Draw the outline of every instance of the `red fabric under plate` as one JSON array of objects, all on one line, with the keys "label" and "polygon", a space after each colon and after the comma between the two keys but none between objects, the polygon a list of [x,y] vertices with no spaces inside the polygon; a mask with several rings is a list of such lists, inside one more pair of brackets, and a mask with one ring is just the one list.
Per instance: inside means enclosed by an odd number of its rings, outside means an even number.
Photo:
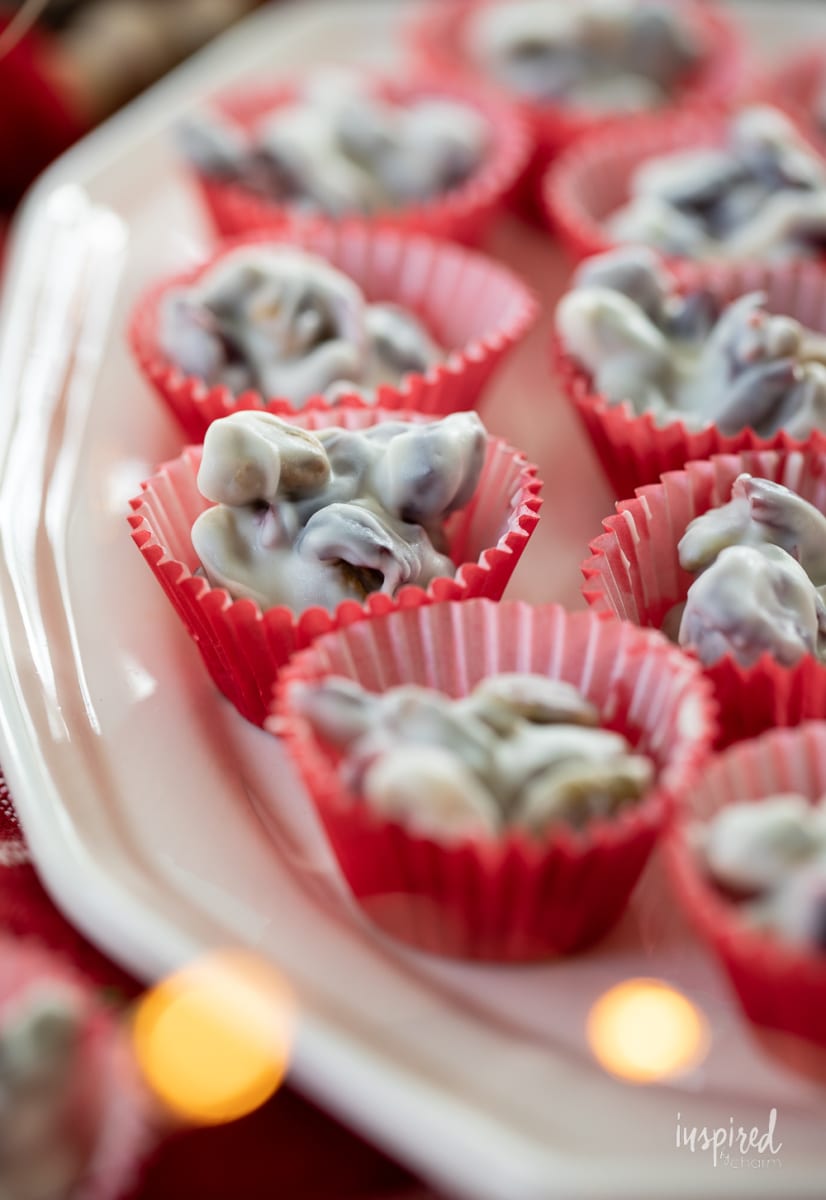
[{"label": "red fabric under plate", "polygon": [[[140,1187],[129,1200],[178,1200],[195,1195],[200,1200],[341,1200],[436,1200],[432,1193],[422,1188],[404,1171],[286,1087],[263,1108],[243,1120],[221,1128],[180,1132],[163,1142],[146,1165]],[[94,949],[56,910],[37,879],[5,784],[0,774],[0,927],[41,943],[80,970],[92,984],[110,992],[115,1003],[125,1002],[140,991],[137,983]]]},{"label": "red fabric under plate", "polygon": [[[47,35],[34,28],[0,58],[0,95],[6,100],[0,107],[0,210],[10,210],[34,178],[54,159],[86,131],[82,121],[69,110],[44,71],[44,62],[54,47]],[[3,15],[0,19],[0,33],[5,28],[9,19]]]}]

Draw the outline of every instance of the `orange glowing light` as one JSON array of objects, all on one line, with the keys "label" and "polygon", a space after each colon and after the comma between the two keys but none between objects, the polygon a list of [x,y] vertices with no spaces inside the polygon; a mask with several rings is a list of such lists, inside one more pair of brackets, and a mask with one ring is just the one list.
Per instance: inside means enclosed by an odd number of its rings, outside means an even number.
[{"label": "orange glowing light", "polygon": [[274,1093],[284,1077],[288,1061],[295,1007],[289,988],[277,973],[252,955],[234,951],[216,954],[196,962],[162,981],[140,1000],[133,1019],[133,1040],[136,1056],[147,1083],[162,1102],[179,1117],[191,1123],[216,1124],[234,1120],[256,1109]]},{"label": "orange glowing light", "polygon": [[709,1037],[707,1021],[701,1011],[683,994],[659,980],[642,978],[625,981],[604,993],[591,1008],[587,1020],[587,1037],[593,1053],[605,1070],[633,1083],[650,1083],[686,1072],[703,1060],[708,1050]]}]

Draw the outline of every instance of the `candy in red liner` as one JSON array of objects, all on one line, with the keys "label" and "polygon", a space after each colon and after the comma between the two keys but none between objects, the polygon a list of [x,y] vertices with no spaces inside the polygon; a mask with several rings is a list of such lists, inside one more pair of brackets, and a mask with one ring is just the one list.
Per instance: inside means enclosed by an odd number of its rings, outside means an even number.
[{"label": "candy in red liner", "polygon": [[[726,16],[710,6],[689,2],[681,6],[701,38],[705,51],[701,62],[676,91],[666,111],[678,110],[684,105],[723,106],[734,99],[742,81],[745,61],[744,44],[739,30]],[[541,182],[548,165],[562,152],[585,135],[600,129],[621,129],[623,137],[629,121],[638,119],[627,114],[595,113],[576,106],[557,103],[540,104],[507,92],[509,99],[518,106],[533,136],[534,152],[519,192],[521,206],[534,216],[540,209]],[[418,58],[426,67],[448,75],[492,84],[467,51],[465,42],[472,19],[488,5],[480,0],[457,0],[447,5],[441,0],[432,0],[413,19],[409,27],[409,40]]]},{"label": "candy in red liner", "polygon": [[[237,397],[227,386],[209,386],[196,378],[186,376],[161,352],[158,341],[160,305],[170,291],[196,282],[217,263],[245,246],[293,247],[324,258],[356,282],[370,301],[390,301],[413,311],[447,353],[447,359],[425,372],[409,376],[401,385],[379,387],[377,407],[415,411],[438,416],[475,407],[494,369],[534,324],[538,309],[534,294],[507,267],[480,254],[422,236],[351,223],[299,227],[270,234],[257,234],[231,241],[196,268],[157,283],[140,300],[132,316],[128,337],[141,372],[177,417],[190,440],[201,441],[210,422],[238,410],[259,407],[289,418],[297,411],[331,407],[319,396],[299,410],[286,399],[263,397],[251,390]],[[354,395],[344,402],[349,406],[365,406],[367,402]]]},{"label": "candy in red liner", "polygon": [[[722,114],[700,106],[693,110],[687,107],[672,114],[637,118],[620,132],[609,128],[589,134],[563,154],[545,175],[542,186],[542,200],[547,221],[559,236],[570,256],[575,260],[612,249],[618,244],[604,222],[629,199],[630,183],[637,169],[648,160],[687,150],[718,147],[727,142],[730,121]],[[798,134],[807,139],[806,128],[796,124]],[[813,142],[811,149],[820,154]]]},{"label": "candy in red liner", "polygon": [[34,942],[0,938],[0,1041],[3,1051],[3,1153],[0,1165],[0,1185],[4,1196],[65,1195],[81,1200],[112,1200],[131,1192],[154,1139],[150,1101],[140,1082],[124,1036],[115,1019],[81,977]]},{"label": "candy in red liner", "polygon": [[[631,497],[637,487],[656,482],[664,472],[678,470],[691,460],[707,458],[715,454],[768,449],[792,450],[826,445],[826,435],[817,432],[804,442],[790,437],[782,431],[770,438],[762,438],[749,428],[727,437],[714,426],[692,432],[681,419],[658,425],[650,413],[635,415],[628,404],[611,404],[594,389],[590,374],[566,351],[558,334],[552,335],[552,367],[559,386],[580,417],[607,476],[619,498]],[[807,328],[826,334],[826,270],[821,264],[799,261],[773,264],[672,264],[672,269],[683,295],[706,289],[722,305],[753,291],[766,292],[768,312],[791,316]]]},{"label": "candy in red liner", "polygon": [[637,168],[646,160],[697,147],[718,146],[725,140],[727,126],[726,119],[718,114],[699,109],[639,118],[626,128],[597,130],[568,149],[547,171],[542,184],[542,201],[547,221],[558,235],[574,261],[615,248],[617,244],[603,222],[628,200],[630,182]]},{"label": "candy in red liner", "polygon": [[[394,228],[412,233],[422,233],[471,245],[479,243],[522,175],[531,151],[530,135],[521,117],[504,99],[472,83],[434,72],[425,72],[407,81],[375,78],[375,91],[379,97],[398,103],[428,98],[448,98],[462,103],[484,117],[490,131],[490,142],[481,165],[462,183],[431,200],[382,211],[364,219],[372,227]],[[191,171],[219,236],[230,237],[253,231],[272,231],[291,224],[310,225],[325,224],[333,219],[322,215],[300,215],[293,206],[266,199],[238,184],[209,178],[195,170]],[[278,108],[293,102],[299,96],[302,80],[240,91],[214,99],[217,111],[247,130]]]},{"label": "candy in red liner", "polygon": [[[538,520],[541,485],[533,465],[501,439],[488,435],[485,461],[477,488],[468,505],[449,517],[445,525],[449,554],[458,567],[455,577],[434,579],[427,589],[404,587],[394,597],[376,592],[362,604],[346,600],[332,613],[315,606],[298,615],[283,606],[262,611],[251,599],[232,600],[226,590],[210,586],[205,578],[193,574],[199,565],[191,541],[191,527],[196,517],[211,504],[200,493],[196,483],[202,447],[187,447],[179,458],[163,465],[131,503],[133,512],[129,519],[133,539],[198,647],[213,680],[247,720],[263,724],[277,674],[295,651],[306,647],[319,635],[365,619],[368,615],[431,604],[435,601],[475,596],[500,598]],[[315,410],[296,415],[294,423],[309,430],[338,426],[359,430],[388,419],[425,420],[418,414],[387,412],[370,408]]]},{"label": "candy in red liner", "polygon": [[[391,613],[329,634],[293,660],[280,676],[268,729],[283,738],[317,808],[344,875],[364,911],[377,925],[407,942],[434,953],[502,961],[532,960],[572,952],[597,940],[618,921],[672,805],[690,789],[703,762],[715,728],[709,688],[695,665],[658,635],[588,613],[568,613],[559,606],[468,600]],[[536,841],[514,830],[498,839],[470,838],[450,846],[410,832],[401,824],[386,820],[343,789],[334,758],[322,745],[293,703],[294,690],[308,681],[342,675],[375,692],[408,682],[432,687],[454,697],[466,695],[487,675],[513,671],[537,673],[574,683],[600,711],[605,726],[625,735],[638,752],[651,756],[657,772],[652,792],[611,820],[595,821],[580,833],[559,825]]]},{"label": "candy in red liner", "polygon": [[[666,473],[658,484],[638,488],[636,498],[618,503],[616,513],[602,522],[605,532],[591,544],[591,556],[583,564],[584,596],[597,613],[610,613],[640,626],[660,628],[675,608],[683,603],[695,576],[681,569],[677,546],[690,520],[728,501],[736,477],[743,472],[784,484],[826,513],[826,450],[812,447],[804,451],[762,450],[715,456],[707,461],[688,463],[682,471]],[[826,716],[826,666],[811,656],[803,656],[796,665],[786,668],[766,653],[751,667],[742,667],[730,654],[703,670],[714,686],[720,712],[720,746],[756,735],[772,727],[794,725],[805,719]]]},{"label": "candy in red liner", "polygon": [[787,793],[800,794],[814,801],[826,793],[826,724],[812,721],[794,730],[776,730],[732,748],[712,760],[666,835],[665,846],[669,874],[681,902],[695,927],[725,969],[746,1015],[764,1045],[792,1065],[826,1080],[826,958],[822,950],[799,947],[750,925],[733,901],[720,892],[706,875],[690,840],[691,822],[707,820],[726,805]]}]

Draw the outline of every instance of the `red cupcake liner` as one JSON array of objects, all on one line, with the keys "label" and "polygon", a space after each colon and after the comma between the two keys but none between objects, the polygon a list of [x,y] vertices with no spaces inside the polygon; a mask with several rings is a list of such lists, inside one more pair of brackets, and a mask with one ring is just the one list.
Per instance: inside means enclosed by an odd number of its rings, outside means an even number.
[{"label": "red cupcake liner", "polygon": [[[466,181],[430,201],[384,210],[364,220],[372,226],[425,234],[473,245],[481,241],[499,210],[521,178],[531,151],[530,134],[520,115],[505,100],[472,83],[434,72],[421,72],[406,81],[375,77],[376,95],[399,103],[433,97],[448,97],[466,104],[486,120],[492,141],[483,163]],[[271,231],[287,224],[311,225],[336,223],[334,219],[320,215],[304,216],[288,205],[263,198],[241,185],[219,181],[195,171],[191,172],[219,235],[229,237],[257,230]],[[215,97],[214,103],[218,111],[248,130],[262,118],[294,100],[302,89],[301,78]]]},{"label": "red cupcake liner", "polygon": [[[534,606],[508,601],[467,600],[389,614],[326,636],[296,658],[280,676],[268,728],[283,739],[316,805],[345,878],[363,910],[378,926],[416,947],[438,954],[503,961],[529,960],[570,953],[596,941],[618,921],[671,808],[694,783],[715,730],[711,692],[695,665],[658,635],[585,612],[569,613],[557,605]],[[470,839],[446,846],[375,814],[366,803],[343,792],[334,757],[318,742],[308,722],[294,709],[295,686],[334,675],[351,678],[372,692],[410,683],[433,687],[453,697],[466,696],[482,678],[505,670],[534,672],[574,683],[599,708],[606,726],[622,733],[657,765],[657,777],[652,792],[613,820],[595,822],[582,834],[560,826],[539,842],[516,830],[499,840]]]},{"label": "red cupcake liner", "polygon": [[[734,100],[744,79],[746,58],[744,37],[738,27],[721,12],[710,6],[689,0],[680,7],[687,12],[707,47],[707,53],[699,66],[676,91],[673,102],[658,112],[678,111],[684,106],[702,105],[723,108]],[[598,130],[622,128],[623,138],[629,122],[639,119],[627,114],[595,114],[571,106],[538,104],[506,93],[527,123],[533,137],[534,151],[519,192],[520,207],[532,215],[540,213],[542,179],[550,163],[582,137]],[[409,41],[418,61],[431,70],[474,81],[494,82],[486,79],[464,49],[464,39],[470,20],[487,5],[483,0],[454,0],[449,5],[442,0],[432,0],[409,25]]]},{"label": "red cupcake liner", "polygon": [[[548,171],[542,184],[542,198],[547,221],[560,237],[574,261],[615,248],[618,244],[604,225],[605,220],[629,199],[631,179],[639,166],[649,159],[689,149],[722,145],[727,137],[728,121],[721,113],[711,113],[706,109],[686,110],[670,114],[638,118],[621,130],[609,128],[592,133],[566,151]],[[802,137],[806,137],[806,129],[798,123],[797,128]],[[816,144],[808,137],[812,149],[820,153]]]},{"label": "red cupcake liner", "polygon": [[[210,587],[205,578],[193,574],[199,564],[191,543],[191,526],[198,515],[211,504],[199,493],[196,481],[203,447],[187,447],[180,457],[163,465],[132,502],[131,535],[197,645],[213,681],[245,718],[259,725],[264,721],[276,677],[289,658],[320,635],[381,613],[427,605],[440,600],[481,596],[499,600],[538,520],[541,485],[534,466],[503,440],[489,435],[485,461],[477,490],[467,507],[449,517],[445,527],[451,559],[459,566],[455,578],[437,578],[426,588],[403,587],[395,597],[376,592],[363,603],[345,601],[332,613],[315,606],[297,615],[282,605],[263,611],[250,599],[233,600],[224,589]],[[335,425],[361,430],[387,419],[423,420],[420,414],[388,413],[374,408],[302,412],[294,423],[311,431]]]},{"label": "red cupcake liner", "polygon": [[326,259],[358,283],[370,301],[394,301],[417,314],[449,356],[423,374],[412,374],[397,387],[380,386],[375,407],[356,395],[344,399],[347,406],[410,410],[438,416],[475,407],[496,367],[532,326],[539,312],[536,298],[527,286],[504,265],[475,252],[420,236],[353,223],[286,229],[274,234],[257,234],[234,240],[195,268],[155,284],[138,303],[131,320],[128,339],[142,373],[178,419],[190,440],[201,441],[210,422],[242,409],[259,408],[290,417],[301,411],[338,407],[318,396],[299,409],[287,399],[263,397],[252,389],[237,397],[227,386],[212,386],[182,373],[161,351],[158,344],[160,306],[170,291],[193,284],[220,261],[244,246],[277,244],[298,247]]},{"label": "red cupcake liner", "polygon": [[711,761],[691,794],[691,802],[671,825],[664,844],[671,881],[694,926],[725,969],[747,1019],[764,1032],[760,1041],[792,1064],[826,1079],[826,954],[808,951],[751,926],[741,915],[738,906],[714,887],[693,850],[689,833],[692,820],[708,820],[724,806],[741,801],[758,801],[771,795],[794,792],[815,800],[826,793],[826,723],[810,722],[797,729],[773,731],[731,749]]},{"label": "red cupcake liner", "polygon": [[[78,1133],[91,1138],[92,1147],[86,1170],[71,1195],[78,1200],[112,1200],[130,1193],[159,1133],[154,1129],[149,1098],[141,1084],[122,1035],[112,1018],[83,979],[32,940],[3,938],[0,944],[3,967],[0,983],[0,1027],[6,1010],[13,1009],[28,996],[44,996],[55,987],[77,999],[83,1018],[80,1051],[82,1067],[74,1081],[72,1108],[78,1119]],[[86,1105],[90,1104],[88,1128],[79,1124]]]},{"label": "red cupcake liner", "polygon": [[[826,513],[826,450],[811,447],[806,450],[760,450],[715,456],[707,461],[688,463],[682,471],[665,473],[659,484],[638,488],[636,498],[618,503],[616,513],[602,522],[605,532],[590,545],[592,554],[581,567],[585,580],[583,591],[588,604],[599,613],[609,613],[640,626],[661,628],[673,608],[684,601],[695,576],[681,569],[677,546],[690,520],[728,501],[735,478],[743,471],[784,484]],[[826,716],[826,667],[808,655],[791,667],[784,667],[766,653],[752,667],[743,667],[729,654],[703,672],[712,681],[720,709],[720,746],[755,735],[775,726],[795,725],[802,720]]]},{"label": "red cupcake liner", "polygon": [[[818,432],[804,440],[791,438],[782,431],[770,438],[762,438],[749,428],[727,436],[713,426],[698,432],[689,430],[681,419],[660,427],[650,413],[635,416],[629,404],[613,405],[594,389],[591,375],[566,352],[559,335],[552,335],[553,371],[562,390],[578,414],[610,482],[619,498],[632,496],[636,488],[656,482],[664,473],[682,468],[689,461],[723,453],[769,449],[791,450],[811,446],[826,446],[826,436]],[[680,264],[675,271],[679,290],[685,294],[707,289],[722,306],[752,291],[766,292],[768,311],[793,317],[812,330],[826,333],[826,269],[809,261],[778,264]]]}]

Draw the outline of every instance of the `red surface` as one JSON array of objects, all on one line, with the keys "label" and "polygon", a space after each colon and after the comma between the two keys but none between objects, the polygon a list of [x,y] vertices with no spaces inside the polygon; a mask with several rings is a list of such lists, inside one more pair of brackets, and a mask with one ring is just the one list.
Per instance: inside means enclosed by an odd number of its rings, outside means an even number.
[{"label": "red surface", "polygon": [[[285,1087],[267,1105],[247,1118],[221,1128],[180,1132],[164,1140],[144,1168],[141,1186],[130,1200],[177,1200],[191,1196],[203,1200],[306,1200],[436,1200],[403,1170]],[[40,885],[31,863],[4,783],[0,782],[0,927],[43,944],[62,960],[73,964],[93,984],[114,992],[125,1001],[139,992],[139,986],[92,947],[59,914]]]}]

